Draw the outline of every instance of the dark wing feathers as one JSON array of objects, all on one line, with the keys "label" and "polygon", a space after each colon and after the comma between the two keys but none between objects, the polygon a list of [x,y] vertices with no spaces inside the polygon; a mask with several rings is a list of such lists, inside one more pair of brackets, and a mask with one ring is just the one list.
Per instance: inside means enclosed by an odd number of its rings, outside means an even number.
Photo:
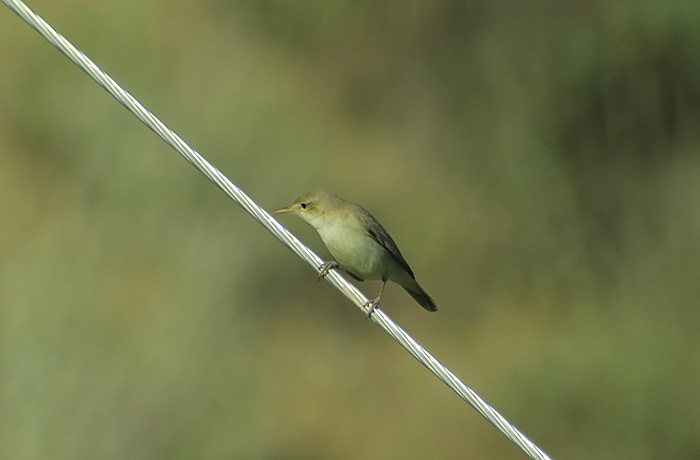
[{"label": "dark wing feathers", "polygon": [[370,237],[387,250],[392,257],[409,273],[411,277],[415,279],[415,276],[410,267],[402,255],[398,247],[387,231],[384,228],[369,212],[362,207],[358,206],[361,211],[359,215],[365,229]]}]

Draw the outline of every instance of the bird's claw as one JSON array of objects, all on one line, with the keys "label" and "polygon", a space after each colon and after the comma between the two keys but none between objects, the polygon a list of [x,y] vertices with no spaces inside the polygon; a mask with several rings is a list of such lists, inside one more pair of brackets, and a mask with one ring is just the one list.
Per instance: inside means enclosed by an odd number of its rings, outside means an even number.
[{"label": "bird's claw", "polygon": [[330,271],[330,270],[334,269],[339,268],[339,264],[338,263],[333,261],[323,263],[319,268],[319,271],[318,280],[325,277]]},{"label": "bird's claw", "polygon": [[379,305],[379,299],[375,299],[375,300],[367,302],[365,305],[366,309],[367,308],[366,312],[367,318],[371,319],[372,315]]}]

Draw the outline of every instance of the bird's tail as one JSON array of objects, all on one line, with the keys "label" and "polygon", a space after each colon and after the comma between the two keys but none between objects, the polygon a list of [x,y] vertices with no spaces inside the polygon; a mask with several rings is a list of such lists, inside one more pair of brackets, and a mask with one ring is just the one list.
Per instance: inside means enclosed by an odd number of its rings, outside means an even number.
[{"label": "bird's tail", "polygon": [[412,286],[406,287],[407,286],[402,286],[422,307],[431,312],[438,311],[438,306],[434,299],[433,300],[417,282],[414,282]]}]

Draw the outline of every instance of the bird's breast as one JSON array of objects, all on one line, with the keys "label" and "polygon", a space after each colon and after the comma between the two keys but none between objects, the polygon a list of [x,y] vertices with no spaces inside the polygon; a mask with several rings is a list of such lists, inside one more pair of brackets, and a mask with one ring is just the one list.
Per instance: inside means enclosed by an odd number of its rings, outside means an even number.
[{"label": "bird's breast", "polygon": [[366,233],[364,229],[359,223],[353,222],[351,226],[346,223],[332,223],[321,226],[317,230],[328,250],[343,268],[364,279],[380,279],[387,274],[387,258],[390,258],[386,249],[379,244]]}]

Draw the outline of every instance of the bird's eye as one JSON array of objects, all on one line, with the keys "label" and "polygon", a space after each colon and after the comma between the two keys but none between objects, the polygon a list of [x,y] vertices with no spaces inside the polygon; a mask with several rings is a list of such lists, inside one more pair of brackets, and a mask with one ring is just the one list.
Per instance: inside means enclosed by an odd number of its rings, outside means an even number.
[{"label": "bird's eye", "polygon": [[306,209],[307,207],[307,203],[303,203],[303,201],[300,206],[301,206],[302,209]]}]

